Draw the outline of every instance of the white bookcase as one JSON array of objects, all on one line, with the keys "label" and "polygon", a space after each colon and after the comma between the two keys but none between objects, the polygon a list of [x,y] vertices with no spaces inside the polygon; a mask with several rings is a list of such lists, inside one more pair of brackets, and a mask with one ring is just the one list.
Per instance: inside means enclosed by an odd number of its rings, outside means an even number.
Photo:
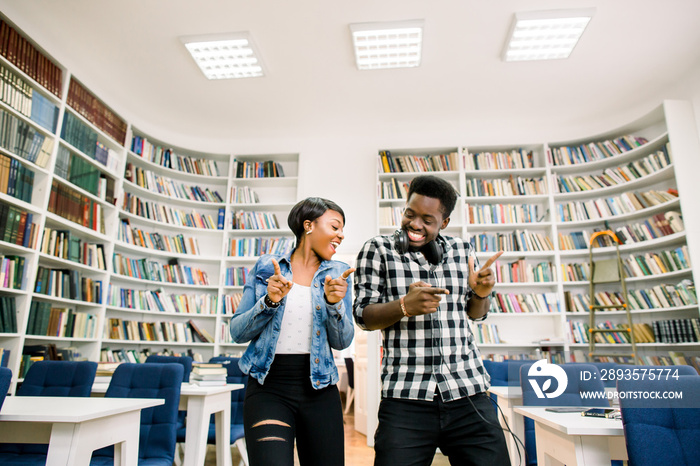
[{"label": "white bookcase", "polygon": [[[458,166],[449,171],[424,172],[446,179],[458,190],[459,198],[445,234],[472,239],[477,245],[477,256],[482,263],[502,247],[484,246],[483,236],[509,236],[515,231],[526,231],[548,237],[552,247],[508,248],[496,264],[500,266],[519,261],[519,267],[549,264],[549,281],[526,280],[516,282],[500,279],[493,291],[502,296],[545,295],[551,312],[536,305],[536,312],[499,312],[499,299],[492,299],[492,311],[485,323],[472,326],[477,334],[479,325],[497,327],[499,341],[488,338],[479,345],[485,357],[544,356],[559,355],[557,360],[581,360],[588,352],[588,343],[574,343],[569,322],[588,322],[588,312],[567,312],[565,298],[570,294],[588,294],[588,280],[565,280],[561,267],[571,263],[588,264],[588,248],[567,251],[558,238],[574,231],[589,232],[639,223],[657,214],[672,211],[682,212],[685,230],[657,238],[621,245],[622,259],[687,246],[690,263],[696,264],[699,245],[690,232],[698,229],[698,216],[691,207],[696,190],[687,179],[686,167],[692,167],[697,154],[697,134],[692,125],[692,112],[685,102],[667,101],[655,110],[623,127],[569,141],[547,142],[538,145],[474,147],[470,146],[388,150],[392,157],[413,156],[419,158],[441,154],[458,154]],[[642,210],[601,218],[567,221],[559,214],[560,206],[618,196],[628,192],[665,191],[670,188],[678,190],[679,197]],[[668,145],[672,148],[672,163],[624,183],[580,192],[558,192],[558,178],[593,175],[644,159]],[[596,161],[567,165],[556,164],[550,153],[556,148],[609,140],[627,135],[643,137],[649,141],[631,150]],[[408,183],[418,172],[385,173],[381,150],[378,162],[378,223],[380,234],[389,234],[397,228],[396,220],[406,199],[386,199],[386,183]],[[657,320],[698,318],[698,304],[693,304],[633,310],[633,323],[652,323]],[[689,268],[662,274],[628,278],[627,285],[630,290],[650,289],[659,284],[674,285],[685,279],[694,284],[697,274],[696,269]],[[700,356],[700,343],[638,343],[640,356],[668,356],[669,351],[681,351],[686,356]],[[512,153],[531,153],[530,164],[490,164],[484,161],[484,154]],[[615,312],[597,313],[596,323],[607,320],[614,324],[626,322],[625,313]],[[630,344],[600,344],[596,347],[622,354],[631,351]],[[615,258],[615,247],[595,248],[595,259]],[[510,186],[544,186],[541,191],[507,192]],[[516,216],[508,206],[529,206]],[[479,165],[472,163],[475,154],[482,154]],[[499,215],[508,219],[507,223],[492,220]],[[596,292],[616,289],[597,286]],[[691,124],[672,124],[690,118]]]}]

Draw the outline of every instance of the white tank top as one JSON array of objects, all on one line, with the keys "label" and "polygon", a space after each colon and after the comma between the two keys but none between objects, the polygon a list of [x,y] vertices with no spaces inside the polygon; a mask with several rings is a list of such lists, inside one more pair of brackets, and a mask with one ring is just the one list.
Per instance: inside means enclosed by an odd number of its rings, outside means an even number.
[{"label": "white tank top", "polygon": [[276,348],[276,354],[308,354],[311,350],[311,344],[313,325],[313,308],[311,288],[294,283],[286,298],[284,313],[279,337]]}]

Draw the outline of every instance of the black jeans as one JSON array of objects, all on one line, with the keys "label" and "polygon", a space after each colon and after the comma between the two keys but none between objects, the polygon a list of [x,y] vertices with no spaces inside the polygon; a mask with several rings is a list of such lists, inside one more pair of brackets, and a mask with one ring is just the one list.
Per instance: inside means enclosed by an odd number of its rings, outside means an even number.
[{"label": "black jeans", "polygon": [[251,466],[293,466],[294,439],[301,466],[344,466],[344,434],[342,405],[337,387],[333,385],[317,390],[311,386],[309,354],[303,355],[276,355],[263,386],[249,376],[244,403],[244,426],[247,452]]},{"label": "black jeans", "polygon": [[504,435],[489,397],[484,392],[470,397],[444,403],[438,394],[431,402],[385,398],[381,400],[379,411],[379,423],[375,436],[375,466],[388,466],[431,465],[437,446],[448,457],[451,465],[499,465],[508,466],[510,462]]}]

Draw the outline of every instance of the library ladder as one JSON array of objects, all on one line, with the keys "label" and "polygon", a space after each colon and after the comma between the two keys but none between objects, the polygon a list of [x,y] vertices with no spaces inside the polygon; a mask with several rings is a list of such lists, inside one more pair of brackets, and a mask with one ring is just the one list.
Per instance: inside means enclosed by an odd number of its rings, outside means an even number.
[{"label": "library ladder", "polygon": [[[598,357],[631,357],[637,364],[641,364],[637,351],[635,338],[632,328],[630,309],[627,302],[627,292],[624,269],[619,249],[619,240],[612,230],[598,231],[591,236],[589,246],[589,271],[590,275],[589,292],[589,317],[589,356],[592,360]],[[629,336],[632,352],[627,354],[595,352],[596,334],[614,334],[625,333]],[[624,308],[627,319],[627,328],[623,329],[615,328],[597,328],[596,323],[596,310],[615,310]],[[595,295],[595,288],[597,284],[615,283],[619,281],[622,291],[621,304],[596,304]],[[610,237],[615,246],[617,258],[594,261],[594,255],[595,241],[599,236]]]}]

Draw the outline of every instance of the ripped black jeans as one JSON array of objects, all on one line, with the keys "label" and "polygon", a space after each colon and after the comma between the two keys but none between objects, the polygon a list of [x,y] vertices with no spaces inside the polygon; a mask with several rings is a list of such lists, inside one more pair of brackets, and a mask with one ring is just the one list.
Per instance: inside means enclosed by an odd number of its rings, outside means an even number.
[{"label": "ripped black jeans", "polygon": [[293,466],[294,443],[295,439],[300,466],[344,466],[344,435],[342,407],[339,393],[335,384],[320,390],[313,390],[310,379],[310,363],[308,354],[292,355],[276,355],[263,386],[249,376],[244,403],[244,421],[246,448],[251,466]]}]

